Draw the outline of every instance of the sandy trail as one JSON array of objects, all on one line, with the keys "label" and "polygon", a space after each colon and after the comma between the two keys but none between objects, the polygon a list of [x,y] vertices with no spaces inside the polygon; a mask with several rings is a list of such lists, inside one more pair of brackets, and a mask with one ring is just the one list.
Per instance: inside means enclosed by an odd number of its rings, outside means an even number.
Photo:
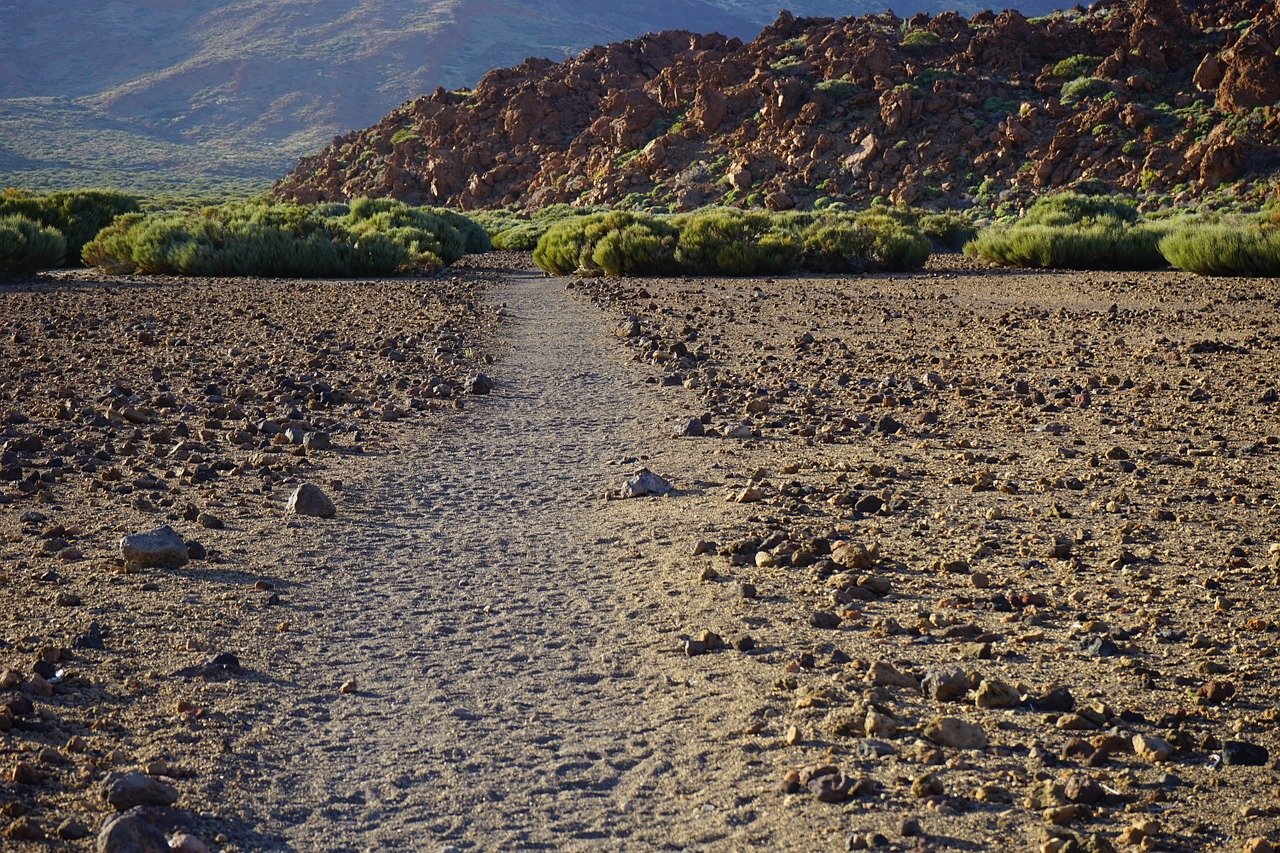
[{"label": "sandy trail", "polygon": [[[708,740],[707,729],[725,726],[751,673],[675,655],[677,636],[662,632],[663,561],[643,552],[684,554],[699,531],[715,529],[721,501],[699,500],[698,483],[712,465],[702,445],[668,438],[680,396],[645,383],[643,370],[626,364],[601,315],[566,291],[564,280],[514,275],[494,298],[510,305],[495,395],[472,404],[442,431],[424,430],[401,456],[385,456],[352,473],[340,520],[293,528],[300,555],[319,560],[313,581],[291,593],[293,606],[310,611],[305,653],[281,656],[279,673],[297,686],[276,699],[282,716],[264,755],[250,821],[282,847],[302,849],[423,849],[435,845],[492,848],[672,846],[760,842],[768,835],[744,788],[760,784],[759,759],[728,739]],[[686,497],[607,502],[601,497],[637,465],[616,462],[634,456],[693,492]],[[359,683],[355,695],[339,695],[338,687],[349,676]]]}]

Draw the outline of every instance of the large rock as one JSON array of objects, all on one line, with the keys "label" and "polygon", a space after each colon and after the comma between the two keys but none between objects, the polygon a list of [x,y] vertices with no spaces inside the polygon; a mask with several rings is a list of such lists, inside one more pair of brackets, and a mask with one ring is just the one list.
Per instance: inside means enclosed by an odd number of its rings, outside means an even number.
[{"label": "large rock", "polygon": [[189,563],[189,554],[186,542],[169,525],[163,525],[151,531],[126,535],[120,541],[121,555],[127,565],[139,568],[161,567],[170,568],[179,568]]},{"label": "large rock", "polygon": [[138,806],[171,806],[179,797],[179,792],[172,786],[162,781],[138,772],[108,774],[102,785],[103,799],[120,813]]},{"label": "large rock", "polygon": [[287,512],[297,515],[324,518],[333,518],[336,514],[336,507],[331,499],[318,487],[312,484],[304,483],[296,488],[290,497],[286,508]]},{"label": "large rock", "polygon": [[646,468],[638,471],[625,482],[621,490],[621,497],[626,498],[649,496],[665,496],[674,490],[669,482]]},{"label": "large rock", "polygon": [[119,815],[109,820],[98,835],[96,845],[97,853],[170,853],[168,842],[163,832],[145,820],[143,816],[135,811]]}]

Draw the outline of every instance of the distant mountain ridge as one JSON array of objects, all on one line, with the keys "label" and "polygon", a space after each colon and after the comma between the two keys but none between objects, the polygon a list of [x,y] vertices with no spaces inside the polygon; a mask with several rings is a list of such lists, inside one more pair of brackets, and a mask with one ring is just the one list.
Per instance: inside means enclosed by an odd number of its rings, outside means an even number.
[{"label": "distant mountain ridge", "polygon": [[[252,182],[279,175],[301,154],[350,129],[365,126],[404,101],[442,86],[449,89],[475,84],[489,69],[517,64],[531,55],[560,60],[592,46],[668,29],[716,32],[749,40],[787,4],[798,15],[857,15],[891,8],[900,14],[958,8],[969,13],[984,4],[969,2],[849,2],[807,0],[786,4],[757,0],[541,0],[183,0],[63,0],[54,6],[39,0],[0,1],[0,31],[6,34],[6,60],[0,67],[0,184],[76,183],[75,174],[102,175],[124,185],[146,185],[160,171]],[[1040,14],[1059,4],[1037,0],[1012,4],[1028,14]]]}]

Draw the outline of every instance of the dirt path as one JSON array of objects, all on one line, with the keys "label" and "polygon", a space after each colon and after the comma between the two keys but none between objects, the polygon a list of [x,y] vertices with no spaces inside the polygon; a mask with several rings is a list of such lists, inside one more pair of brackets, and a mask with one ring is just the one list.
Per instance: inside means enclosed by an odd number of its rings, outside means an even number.
[{"label": "dirt path", "polygon": [[[294,607],[310,611],[301,650],[279,656],[279,674],[297,686],[273,700],[282,716],[267,744],[246,821],[283,846],[305,849],[424,849],[429,843],[495,849],[630,843],[637,847],[760,843],[773,833],[751,802],[762,777],[758,759],[731,738],[707,738],[751,713],[735,699],[766,667],[680,657],[663,596],[672,563],[728,509],[697,494],[712,464],[703,444],[669,439],[681,394],[645,384],[643,369],[626,364],[601,315],[566,291],[564,280],[514,275],[497,298],[510,304],[505,346],[498,350],[499,391],[465,409],[443,434],[428,431],[401,457],[383,457],[349,483],[338,521],[292,528],[299,557],[317,561],[313,580],[289,594]],[[616,464],[635,456],[688,491],[685,497],[605,502],[604,489],[618,486],[637,463]],[[358,692],[340,696],[340,683],[354,677]],[[678,589],[697,583],[689,566]]]}]

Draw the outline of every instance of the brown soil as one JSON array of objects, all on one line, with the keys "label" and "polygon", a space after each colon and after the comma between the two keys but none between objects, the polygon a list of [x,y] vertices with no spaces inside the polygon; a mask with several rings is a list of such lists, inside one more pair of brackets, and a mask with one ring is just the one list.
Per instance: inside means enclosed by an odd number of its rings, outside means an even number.
[{"label": "brown soil", "polygon": [[[1277,578],[1272,553],[1280,421],[1274,389],[1277,307],[1264,282],[1157,275],[997,273],[940,265],[920,275],[822,279],[569,281],[516,273],[525,256],[471,258],[455,279],[366,283],[47,281],[0,288],[4,470],[20,469],[0,490],[0,665],[28,674],[43,649],[61,675],[0,740],[5,843],[76,820],[95,832],[108,810],[96,790],[108,769],[142,769],[178,785],[177,821],[224,849],[628,847],[836,849],[881,839],[896,849],[1009,849],[1070,837],[1079,848],[1236,849],[1277,826]],[[116,537],[167,521],[209,553],[181,570],[122,571]],[[299,416],[333,434],[335,450],[311,451],[263,437],[256,424]],[[411,392],[436,373],[452,388],[479,368],[498,379],[495,395],[454,404]],[[978,724],[990,743],[983,750],[937,746],[924,735],[939,714]],[[642,464],[671,480],[677,492],[664,499],[603,500]],[[294,483],[316,482],[339,504],[332,521],[284,514]],[[865,567],[846,571],[823,552],[844,539],[873,549]],[[1220,766],[1228,740],[1269,749],[1264,766]],[[205,677],[182,674],[217,652],[235,652],[245,671]],[[750,438],[671,438],[672,427],[692,415],[720,435],[745,426]],[[959,669],[949,684],[958,696],[939,701],[917,687],[928,672]],[[980,680],[1007,682],[1007,709],[974,707]],[[1167,740],[1172,754],[1158,763],[1132,753],[1134,734]],[[307,391],[318,380],[352,393],[351,402]],[[189,521],[188,505],[226,522],[220,530]],[[1045,701],[1053,686],[1070,692],[1071,712]],[[77,647],[96,621],[104,648]],[[42,778],[13,781],[19,761]]]}]

